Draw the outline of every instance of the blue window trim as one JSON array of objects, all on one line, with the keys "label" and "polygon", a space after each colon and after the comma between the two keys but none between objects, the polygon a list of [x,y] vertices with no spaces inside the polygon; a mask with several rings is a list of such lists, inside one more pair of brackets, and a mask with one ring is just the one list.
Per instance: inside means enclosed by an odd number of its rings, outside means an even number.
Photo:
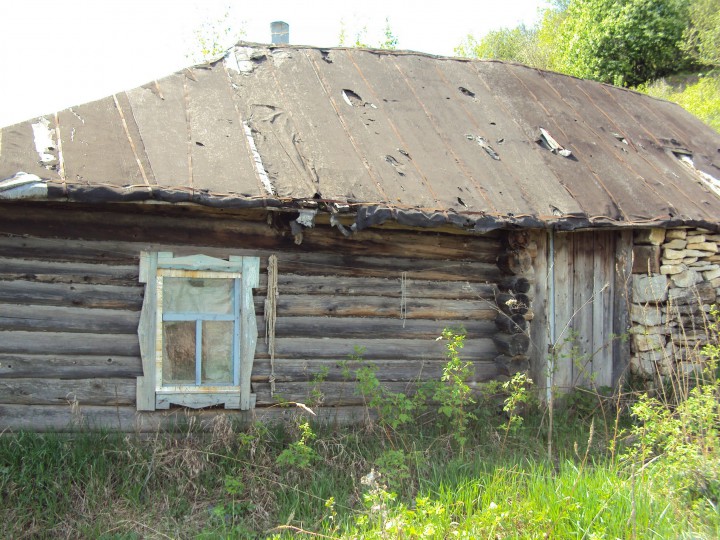
[{"label": "blue window trim", "polygon": [[[230,256],[227,260],[201,255],[175,257],[170,252],[142,252],[140,260],[140,282],[146,284],[146,288],[138,330],[144,375],[138,377],[137,390],[137,410],[153,410],[167,408],[172,404],[196,408],[222,404],[226,408],[247,410],[254,407],[255,400],[250,381],[258,334],[253,298],[253,289],[259,286],[259,257],[245,256]],[[162,371],[163,343],[162,326],[164,321],[182,321],[195,322],[196,344],[195,383],[202,383],[202,345],[203,321],[232,321],[232,381],[228,383],[162,385]],[[189,312],[185,313],[162,312],[163,281],[165,277],[209,278],[232,279],[232,314],[226,314]]]}]

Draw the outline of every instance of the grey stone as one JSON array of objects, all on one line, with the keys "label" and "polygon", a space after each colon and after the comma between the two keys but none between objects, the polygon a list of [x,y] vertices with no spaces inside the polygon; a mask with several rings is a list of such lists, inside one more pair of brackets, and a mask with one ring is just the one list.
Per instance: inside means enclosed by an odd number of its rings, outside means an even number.
[{"label": "grey stone", "polygon": [[671,279],[675,286],[683,288],[691,287],[702,281],[702,275],[694,270],[686,270],[682,272],[671,276]]},{"label": "grey stone", "polygon": [[667,240],[678,239],[685,239],[687,235],[687,230],[683,229],[674,229],[666,231],[666,238]]},{"label": "grey stone", "polygon": [[660,350],[664,348],[666,344],[666,337],[662,334],[632,334],[632,342],[635,351],[642,352],[657,350]]},{"label": "grey stone", "polygon": [[630,309],[630,319],[634,322],[644,326],[657,326],[664,323],[664,318],[661,310],[656,305],[644,306],[636,304],[631,304]]},{"label": "grey stone", "polygon": [[685,250],[664,249],[663,254],[663,259],[674,260],[679,260],[685,258],[687,255]]},{"label": "grey stone", "polygon": [[662,248],[667,249],[680,250],[685,249],[686,245],[687,245],[687,241],[683,239],[674,239],[669,242],[664,243]]},{"label": "grey stone", "polygon": [[667,277],[663,275],[657,275],[649,276],[638,275],[633,276],[632,291],[632,302],[642,304],[649,302],[653,303],[666,301],[668,296],[667,286],[668,282]]},{"label": "grey stone", "polygon": [[660,267],[660,273],[664,275],[669,275],[678,274],[686,270],[687,270],[687,266],[683,264],[665,264]]}]

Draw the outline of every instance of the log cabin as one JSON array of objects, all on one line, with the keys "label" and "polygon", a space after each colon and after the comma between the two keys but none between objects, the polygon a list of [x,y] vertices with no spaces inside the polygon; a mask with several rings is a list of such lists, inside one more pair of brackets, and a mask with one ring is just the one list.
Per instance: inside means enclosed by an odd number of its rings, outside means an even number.
[{"label": "log cabin", "polygon": [[357,391],[354,371],[371,362],[383,386],[408,393],[421,381],[439,378],[445,361],[444,344],[436,339],[444,328],[459,328],[466,336],[463,358],[472,363],[472,386],[528,370],[541,397],[579,385],[614,387],[629,371],[651,378],[667,368],[660,357],[673,352],[672,310],[678,305],[676,321],[705,315],[719,294],[720,136],[678,106],[628,90],[504,62],[437,57],[416,52],[240,43],[215,61],[191,67],[138,88],[0,129],[0,430],[66,430],[86,426],[143,432],[231,415],[241,420],[282,417],[290,404],[310,402],[320,417],[338,423],[362,418],[364,399]]}]

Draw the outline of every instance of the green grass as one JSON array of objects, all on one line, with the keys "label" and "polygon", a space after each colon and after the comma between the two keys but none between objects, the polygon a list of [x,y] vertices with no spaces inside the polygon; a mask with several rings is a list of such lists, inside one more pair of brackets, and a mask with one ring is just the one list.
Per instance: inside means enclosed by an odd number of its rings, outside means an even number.
[{"label": "green grass", "polygon": [[[227,422],[219,422],[211,433],[160,434],[151,438],[92,432],[73,434],[5,434],[0,440],[0,538],[70,538],[311,538],[311,533],[337,538],[676,538],[715,538],[720,530],[720,519],[712,501],[699,497],[690,501],[681,494],[670,498],[649,467],[613,459],[606,436],[614,431],[597,417],[592,437],[587,419],[576,416],[556,420],[554,448],[560,449],[550,460],[546,454],[544,418],[532,415],[506,438],[487,419],[472,425],[462,453],[453,437],[435,426],[434,419],[399,430],[362,426],[342,430],[315,426],[316,439],[309,443],[321,458],[308,466],[277,465],[277,457],[302,435],[295,426],[256,426],[247,431],[236,430]],[[362,481],[374,469],[376,480]]]}]

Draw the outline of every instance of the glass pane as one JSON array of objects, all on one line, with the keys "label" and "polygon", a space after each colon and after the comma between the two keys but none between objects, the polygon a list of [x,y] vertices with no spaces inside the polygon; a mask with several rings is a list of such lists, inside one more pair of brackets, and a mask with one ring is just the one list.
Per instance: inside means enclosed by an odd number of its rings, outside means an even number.
[{"label": "glass pane", "polygon": [[201,378],[202,384],[233,384],[233,358],[232,351],[234,322],[230,321],[204,321],[202,332],[202,374]]},{"label": "glass pane", "polygon": [[163,385],[190,384],[195,385],[196,347],[196,325],[194,321],[184,322],[163,322],[163,348],[162,381]]},{"label": "glass pane", "polygon": [[175,313],[199,313],[232,314],[233,287],[233,279],[203,278],[167,278],[163,279],[163,311]]}]

